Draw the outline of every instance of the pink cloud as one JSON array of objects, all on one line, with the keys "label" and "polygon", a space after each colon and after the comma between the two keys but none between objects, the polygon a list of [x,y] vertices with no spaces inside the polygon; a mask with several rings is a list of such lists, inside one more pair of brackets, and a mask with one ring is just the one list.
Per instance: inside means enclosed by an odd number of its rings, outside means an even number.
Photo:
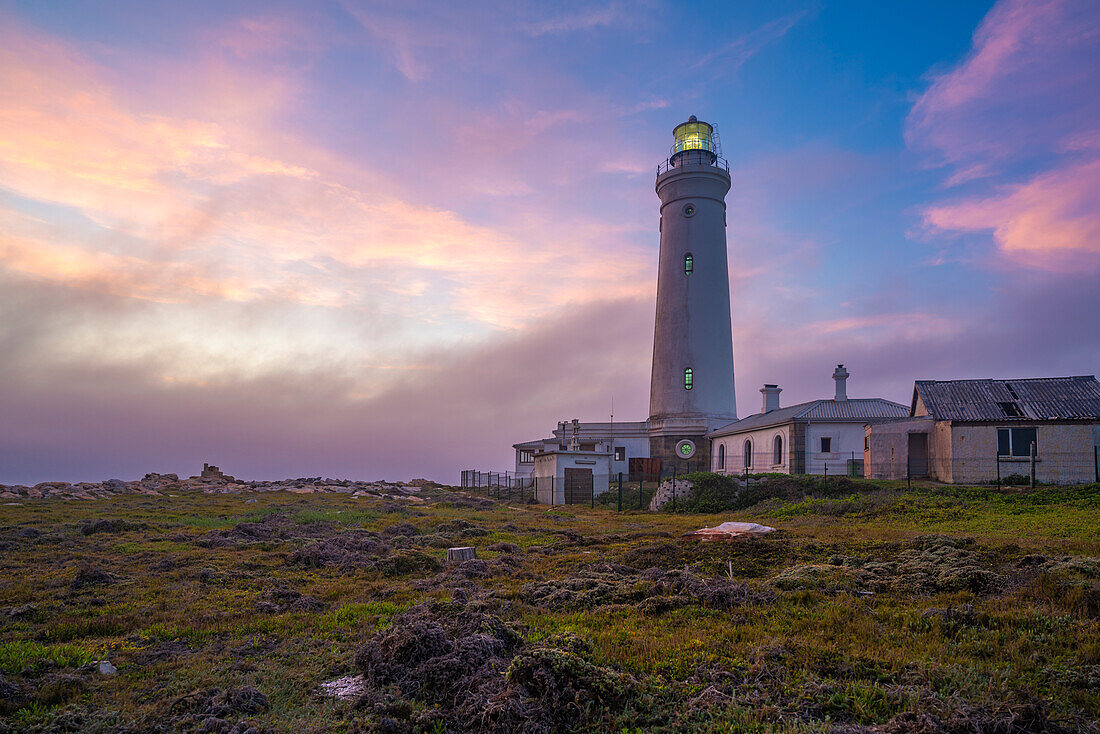
[{"label": "pink cloud", "polygon": [[994,240],[1004,255],[1020,265],[1067,272],[1100,266],[1100,159],[1066,165],[1033,178],[1026,183],[1009,187],[1001,194],[989,198],[971,199],[929,208],[924,215],[925,223],[939,231],[992,231]]},{"label": "pink cloud", "polygon": [[[569,222],[568,236],[550,242],[551,234],[468,223],[455,212],[408,201],[392,193],[396,187],[377,172],[363,170],[273,132],[270,122],[241,118],[204,97],[193,101],[186,118],[140,107],[116,94],[111,71],[92,62],[77,49],[9,25],[0,30],[0,186],[27,198],[75,209],[104,230],[117,234],[110,252],[101,252],[102,240],[87,236],[49,242],[50,233],[36,231],[30,239],[5,241],[0,266],[38,278],[142,299],[184,301],[194,296],[230,299],[283,298],[305,304],[332,306],[355,304],[364,285],[357,274],[365,270],[403,272],[405,276],[388,289],[399,303],[444,293],[455,320],[464,318],[489,328],[516,328],[564,303],[637,294],[645,258],[629,251],[616,269],[589,266],[589,244],[608,232],[600,223]],[[582,118],[575,110],[550,110],[527,113],[519,130],[530,139]],[[244,26],[262,44],[285,44],[283,24],[268,20],[259,27]],[[328,258],[344,267],[338,271],[303,273],[300,264]],[[217,67],[217,79],[232,78],[234,67]],[[423,310],[410,307],[410,319]]]},{"label": "pink cloud", "polygon": [[924,208],[922,221],[933,236],[954,232],[990,232],[995,249],[1009,262],[1022,267],[1061,271],[1100,267],[1100,95],[1096,95],[1096,74],[1100,66],[1100,7],[1089,0],[1003,0],[990,11],[975,33],[972,52],[957,66],[933,78],[930,86],[916,101],[907,120],[906,137],[912,147],[930,153],[936,162],[950,166],[947,187],[969,184],[975,193]]},{"label": "pink cloud", "polygon": [[975,33],[971,52],[959,65],[932,77],[930,86],[915,102],[906,121],[906,139],[911,146],[930,155],[936,163],[950,165],[954,170],[949,186],[994,174],[1022,157],[1043,154],[1060,149],[1064,140],[1095,130],[1100,116],[1100,99],[1095,93],[1095,74],[1100,65],[1100,10],[1092,0],[1001,0],[986,16]]}]

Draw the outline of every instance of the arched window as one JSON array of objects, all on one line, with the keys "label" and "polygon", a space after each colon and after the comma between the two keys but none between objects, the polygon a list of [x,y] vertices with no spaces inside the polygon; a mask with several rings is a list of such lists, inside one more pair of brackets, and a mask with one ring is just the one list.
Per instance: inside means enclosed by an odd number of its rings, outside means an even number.
[{"label": "arched window", "polygon": [[752,468],[753,462],[753,448],[751,439],[744,442],[743,455],[743,464],[746,469]]},{"label": "arched window", "polygon": [[685,390],[691,390],[693,387],[693,372],[692,368],[685,368],[684,371],[683,382]]},{"label": "arched window", "polygon": [[690,253],[684,255],[684,273],[690,275],[693,271],[693,255]]},{"label": "arched window", "polygon": [[773,465],[779,465],[783,463],[783,439],[781,435],[776,435],[773,441]]},{"label": "arched window", "polygon": [[725,444],[720,444],[719,446],[717,462],[717,469],[725,469]]}]

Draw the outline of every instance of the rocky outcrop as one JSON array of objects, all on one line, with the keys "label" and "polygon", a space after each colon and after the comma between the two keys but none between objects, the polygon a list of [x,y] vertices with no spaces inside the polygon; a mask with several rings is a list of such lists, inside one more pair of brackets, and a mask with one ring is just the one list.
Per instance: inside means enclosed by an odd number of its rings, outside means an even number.
[{"label": "rocky outcrop", "polygon": [[188,492],[201,492],[205,494],[230,494],[287,491],[300,494],[319,493],[343,493],[358,497],[376,497],[417,502],[422,501],[416,496],[422,488],[407,483],[379,481],[370,482],[316,477],[289,479],[274,481],[246,481],[220,474],[213,476],[195,476],[181,480],[176,474],[149,473],[139,480],[127,481],[115,478],[96,483],[43,482],[33,486],[11,485],[0,485],[0,502],[16,502],[32,499],[71,499],[92,500],[121,495],[136,494],[162,496]]}]

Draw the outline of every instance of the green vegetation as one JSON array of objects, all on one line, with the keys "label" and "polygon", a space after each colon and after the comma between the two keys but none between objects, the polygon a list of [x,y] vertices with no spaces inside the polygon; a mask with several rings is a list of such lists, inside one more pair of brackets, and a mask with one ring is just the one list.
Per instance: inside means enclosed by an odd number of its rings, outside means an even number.
[{"label": "green vegetation", "polygon": [[[1097,731],[1100,715],[1100,487],[980,488],[838,479],[767,477],[738,493],[727,478],[690,474],[698,492],[670,513],[616,512],[617,493],[594,507],[546,507],[425,489],[422,503],[322,494],[127,496],[87,502],[33,501],[0,510],[0,732],[228,731],[242,721],[268,732],[645,731],[759,732],[844,731]],[[681,542],[683,533],[727,520],[762,522],[781,532],[724,543]],[[320,684],[359,673],[372,683],[358,700],[338,700],[321,693]],[[478,559],[456,566],[445,563],[447,546],[475,545]],[[624,507],[638,507],[637,487],[624,494]],[[118,673],[99,673],[100,660],[109,660]]]}]

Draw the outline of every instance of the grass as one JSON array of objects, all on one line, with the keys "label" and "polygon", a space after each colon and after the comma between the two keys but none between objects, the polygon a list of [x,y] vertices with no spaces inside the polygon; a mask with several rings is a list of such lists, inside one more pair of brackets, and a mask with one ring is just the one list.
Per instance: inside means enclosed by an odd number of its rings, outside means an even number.
[{"label": "grass", "polygon": [[[271,707],[250,717],[271,732],[369,731],[377,716],[317,694],[320,683],[355,672],[354,652],[425,599],[448,600],[457,586],[502,606],[531,642],[570,632],[588,643],[591,663],[633,675],[646,695],[603,720],[607,731],[826,731],[836,722],[850,727],[882,725],[907,711],[987,710],[1022,700],[1039,700],[1047,713],[1086,728],[1100,720],[1100,489],[1082,488],[992,489],[856,482],[849,492],[761,498],[755,505],[719,514],[616,512],[613,506],[553,508],[500,501],[475,508],[445,489],[426,492],[428,502],[407,505],[336,494],[125,496],[86,502],[31,501],[0,510],[0,673],[22,695],[0,711],[0,731],[49,731],[64,719],[90,731],[165,722],[178,698],[196,690],[253,685],[266,695]],[[638,585],[623,569],[690,569],[703,579],[734,578],[770,601],[719,610],[689,599],[652,612],[635,603],[544,608],[525,602],[525,584],[568,582],[602,564]],[[396,547],[393,562],[371,564],[368,551],[352,553],[344,567],[292,563],[293,553],[307,545],[370,536]],[[783,532],[730,544],[685,544],[681,534],[727,520],[772,524]],[[449,545],[473,545],[491,571],[468,582],[438,570]],[[966,562],[995,580],[975,588],[936,585],[924,567]],[[922,590],[882,585],[881,564],[933,581]],[[82,535],[82,520],[128,519],[133,529]],[[247,536],[237,526],[266,520],[278,523],[279,533]],[[723,704],[684,705],[710,688],[730,692]],[[932,534],[973,541],[924,550],[918,538]],[[120,673],[108,677],[79,670],[101,658],[113,661]],[[89,569],[108,572],[108,583],[74,584]],[[496,543],[515,544],[518,554],[488,549]],[[464,531],[458,520],[489,532]],[[296,607],[297,594],[315,601]]]}]

